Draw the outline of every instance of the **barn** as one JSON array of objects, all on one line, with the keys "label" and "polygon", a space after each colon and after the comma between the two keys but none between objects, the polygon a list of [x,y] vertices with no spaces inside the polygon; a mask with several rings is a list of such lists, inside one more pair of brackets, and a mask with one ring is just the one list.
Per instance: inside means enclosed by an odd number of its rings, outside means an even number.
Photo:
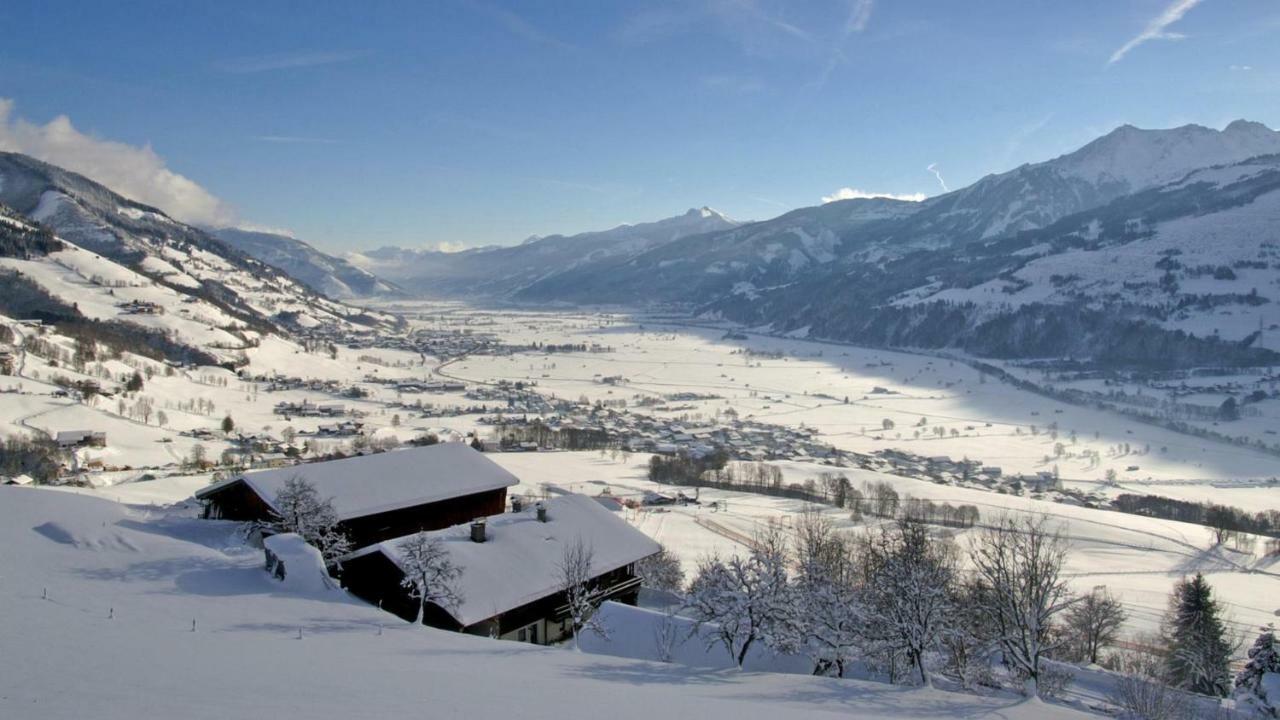
[{"label": "barn", "polygon": [[[565,495],[529,508],[438,531],[453,563],[463,569],[455,588],[463,598],[456,608],[428,607],[422,622],[439,628],[538,644],[554,643],[572,634],[560,575],[560,567],[566,547],[580,538],[594,555],[591,568],[593,597],[598,602],[611,600],[635,605],[640,585],[634,564],[660,551],[659,545],[589,496]],[[418,603],[401,584],[404,578],[398,538],[358,550],[338,560],[341,582],[351,593],[410,622],[418,616]]]},{"label": "barn", "polygon": [[437,530],[505,510],[507,488],[518,484],[517,478],[465,443],[446,443],[241,474],[200,490],[194,496],[204,504],[205,518],[270,522],[276,515],[274,500],[290,479],[297,477],[311,484],[322,498],[331,499],[341,527],[356,548],[424,530]]}]

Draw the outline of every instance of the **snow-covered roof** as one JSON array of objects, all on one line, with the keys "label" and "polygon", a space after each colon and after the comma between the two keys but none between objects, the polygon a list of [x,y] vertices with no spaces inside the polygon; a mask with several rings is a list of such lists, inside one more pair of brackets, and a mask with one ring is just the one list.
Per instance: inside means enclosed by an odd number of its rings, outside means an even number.
[{"label": "snow-covered roof", "polygon": [[21,474],[4,479],[1,482],[16,485],[28,485],[34,482],[32,477],[27,474]]},{"label": "snow-covered roof", "polygon": [[298,477],[310,483],[321,498],[331,498],[340,521],[512,486],[519,482],[516,477],[465,443],[442,443],[433,445],[249,473],[225,481],[196,493],[196,497],[203,498],[232,483],[241,480],[270,505],[290,479]]},{"label": "snow-covered roof", "polygon": [[[566,547],[580,538],[593,552],[592,574],[597,576],[638,561],[660,551],[658,544],[588,496],[571,494],[544,501],[548,519],[545,523],[536,520],[536,508],[488,517],[486,541],[478,544],[470,539],[469,523],[429,533],[443,539],[453,562],[463,569],[456,588],[462,596],[461,605],[449,612],[462,626],[469,626],[560,591],[559,567]],[[405,538],[397,538],[353,552],[347,559],[379,551],[398,565],[401,561],[398,545]]]}]

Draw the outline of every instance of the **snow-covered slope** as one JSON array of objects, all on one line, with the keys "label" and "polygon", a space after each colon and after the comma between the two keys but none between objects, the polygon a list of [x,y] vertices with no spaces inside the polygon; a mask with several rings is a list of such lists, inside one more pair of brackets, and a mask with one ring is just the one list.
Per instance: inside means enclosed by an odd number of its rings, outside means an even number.
[{"label": "snow-covered slope", "polygon": [[308,594],[274,580],[262,569],[262,553],[242,545],[232,523],[196,520],[163,510],[126,507],[102,500],[46,490],[0,487],[0,634],[10,662],[0,677],[0,716],[36,720],[90,716],[107,720],[153,717],[225,720],[228,716],[349,720],[358,717],[515,717],[552,720],[606,716],[620,720],[651,720],[656,714],[702,718],[855,717],[877,720],[953,717],[1012,720],[1073,720],[1099,716],[1001,695],[975,695],[851,680],[711,670],[601,656],[435,631],[403,623],[338,591],[318,587]]},{"label": "snow-covered slope", "polygon": [[621,226],[608,230],[567,236],[557,235],[530,239],[518,246],[475,249],[457,253],[385,248],[347,256],[351,263],[417,292],[432,296],[507,296],[537,282],[556,277],[580,267],[590,267],[633,256],[687,237],[736,227],[737,222],[710,208],[704,207],[690,210],[682,215],[653,222]]},{"label": "snow-covered slope", "polygon": [[[264,331],[341,323],[361,312],[320,296],[284,274],[196,228],[175,221],[157,209],[130,200],[89,179],[20,154],[0,153],[0,201],[98,259],[105,259],[179,294],[214,304],[231,317]],[[86,284],[93,284],[92,272],[84,277]]]},{"label": "snow-covered slope", "polygon": [[328,297],[340,300],[346,300],[399,293],[398,288],[378,278],[371,273],[344,260],[324,253],[303,241],[288,235],[232,228],[220,228],[209,231],[217,238],[297,280],[311,289]]}]

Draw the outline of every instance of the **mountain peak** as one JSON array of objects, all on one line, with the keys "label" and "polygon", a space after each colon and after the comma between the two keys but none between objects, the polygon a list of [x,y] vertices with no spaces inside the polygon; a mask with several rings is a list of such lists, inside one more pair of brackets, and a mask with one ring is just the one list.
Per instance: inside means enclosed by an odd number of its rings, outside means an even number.
[{"label": "mountain peak", "polygon": [[734,221],[726,215],[708,206],[700,206],[702,207],[689,209],[684,215],[685,218],[693,219],[702,218],[706,219],[717,218],[726,222],[734,223]]},{"label": "mountain peak", "polygon": [[1096,185],[1114,183],[1132,192],[1180,179],[1193,170],[1240,161],[1256,156],[1280,153],[1280,134],[1257,122],[1236,119],[1222,130],[1192,124],[1166,129],[1144,129],[1125,124],[1074,152],[1047,162],[1067,175]]}]

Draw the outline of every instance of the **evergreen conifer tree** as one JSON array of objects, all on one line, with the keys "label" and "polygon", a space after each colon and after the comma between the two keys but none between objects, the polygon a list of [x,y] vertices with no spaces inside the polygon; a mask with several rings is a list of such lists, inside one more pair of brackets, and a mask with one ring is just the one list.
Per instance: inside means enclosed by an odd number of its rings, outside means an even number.
[{"label": "evergreen conifer tree", "polygon": [[1180,581],[1174,589],[1166,622],[1166,634],[1169,642],[1168,665],[1170,683],[1176,687],[1203,694],[1221,697],[1226,696],[1231,685],[1228,665],[1231,649],[1225,637],[1225,631],[1218,602],[1213,598],[1212,589],[1202,574],[1197,573],[1193,578]]}]

